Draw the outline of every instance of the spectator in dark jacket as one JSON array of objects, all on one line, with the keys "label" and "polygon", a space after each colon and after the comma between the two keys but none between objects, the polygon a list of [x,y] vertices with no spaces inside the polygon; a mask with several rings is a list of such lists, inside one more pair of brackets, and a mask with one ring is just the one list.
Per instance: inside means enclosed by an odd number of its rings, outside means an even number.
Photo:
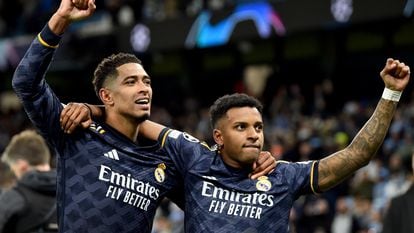
[{"label": "spectator in dark jacket", "polygon": [[50,163],[51,156],[49,148],[42,136],[31,130],[26,130],[13,137],[3,153],[2,159],[11,169],[17,178],[17,182],[15,186],[1,193],[0,198],[0,232],[9,233],[17,233],[32,232],[43,228],[43,233],[57,229],[56,214],[56,174],[55,170],[51,168]]},{"label": "spectator in dark jacket", "polygon": [[[402,233],[413,233],[414,231],[414,183],[412,183],[410,188],[403,194],[395,197],[391,200],[390,205],[388,209],[384,218],[383,225],[383,229],[382,233],[391,233],[395,232]],[[412,158],[412,168],[414,173],[414,152]]]}]

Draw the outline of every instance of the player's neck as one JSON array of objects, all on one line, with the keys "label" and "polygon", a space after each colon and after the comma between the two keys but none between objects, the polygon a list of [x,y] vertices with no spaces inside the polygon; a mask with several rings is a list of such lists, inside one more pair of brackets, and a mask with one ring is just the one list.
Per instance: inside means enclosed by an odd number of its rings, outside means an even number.
[{"label": "player's neck", "polygon": [[126,118],[119,115],[111,114],[107,114],[105,120],[106,123],[119,132],[124,135],[132,141],[135,142],[137,139],[139,126],[139,122],[132,119],[126,119]]},{"label": "player's neck", "polygon": [[234,169],[241,170],[251,170],[253,165],[251,164],[243,164],[237,161],[232,159],[228,156],[221,154],[220,155],[224,163],[228,166]]}]

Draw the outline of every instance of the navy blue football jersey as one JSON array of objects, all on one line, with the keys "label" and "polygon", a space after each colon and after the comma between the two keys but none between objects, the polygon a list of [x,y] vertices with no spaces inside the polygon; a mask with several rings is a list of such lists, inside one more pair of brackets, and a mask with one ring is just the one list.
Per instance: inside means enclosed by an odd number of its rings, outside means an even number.
[{"label": "navy blue football jersey", "polygon": [[159,144],[149,147],[139,147],[133,142],[106,124],[96,122],[87,130],[79,131],[72,135],[64,134],[60,127],[59,120],[62,105],[44,79],[45,74],[52,60],[55,50],[60,38],[52,33],[47,25],[32,43],[16,70],[13,79],[13,87],[21,100],[28,116],[34,125],[47,140],[58,156],[57,164],[58,178],[58,204],[59,232],[63,233],[70,232],[82,233],[151,232],[155,212],[159,202],[178,184],[177,172],[170,159],[160,152]]},{"label": "navy blue football jersey", "polygon": [[171,129],[162,140],[162,147],[174,160],[185,181],[185,226],[186,232],[212,232],[217,233],[240,232],[255,232],[259,233],[266,232],[276,232],[284,233],[288,232],[289,214],[294,202],[300,195],[313,193],[317,184],[317,161],[300,162],[296,163],[283,162],[279,163],[273,172],[256,180],[251,180],[248,176],[249,170],[236,169],[228,166],[224,163],[221,157],[215,149],[211,149],[205,144],[200,142],[195,138],[187,134]]}]

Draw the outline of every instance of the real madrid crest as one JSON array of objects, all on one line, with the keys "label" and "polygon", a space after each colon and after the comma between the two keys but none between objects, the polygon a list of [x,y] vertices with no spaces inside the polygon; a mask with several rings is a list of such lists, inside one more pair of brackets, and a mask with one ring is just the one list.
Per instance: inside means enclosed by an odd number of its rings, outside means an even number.
[{"label": "real madrid crest", "polygon": [[165,172],[164,170],[166,169],[166,165],[164,163],[160,163],[162,164],[159,164],[157,168],[155,169],[154,174],[156,180],[160,183],[162,183],[165,179]]},{"label": "real madrid crest", "polygon": [[257,190],[262,191],[269,191],[271,189],[272,185],[267,176],[260,176],[257,181],[256,186]]}]

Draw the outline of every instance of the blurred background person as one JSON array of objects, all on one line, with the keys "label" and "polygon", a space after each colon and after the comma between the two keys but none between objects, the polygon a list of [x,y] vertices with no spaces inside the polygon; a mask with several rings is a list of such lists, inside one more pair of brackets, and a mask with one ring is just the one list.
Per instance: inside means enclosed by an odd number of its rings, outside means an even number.
[{"label": "blurred background person", "polygon": [[[411,176],[411,186],[406,192],[391,199],[388,209],[383,220],[383,228],[382,233],[390,233],[394,232],[403,233],[410,233],[414,232],[414,204],[413,206],[414,200],[414,193],[413,176]],[[414,152],[411,157],[411,161],[413,172],[414,170]]]},{"label": "blurred background person", "polygon": [[50,166],[51,154],[49,148],[44,139],[37,133],[33,130],[26,130],[13,136],[10,142],[3,152],[2,161],[8,165],[13,172],[17,179],[16,185],[0,194],[0,232],[9,233],[38,232],[57,232],[56,203],[56,171]]}]

